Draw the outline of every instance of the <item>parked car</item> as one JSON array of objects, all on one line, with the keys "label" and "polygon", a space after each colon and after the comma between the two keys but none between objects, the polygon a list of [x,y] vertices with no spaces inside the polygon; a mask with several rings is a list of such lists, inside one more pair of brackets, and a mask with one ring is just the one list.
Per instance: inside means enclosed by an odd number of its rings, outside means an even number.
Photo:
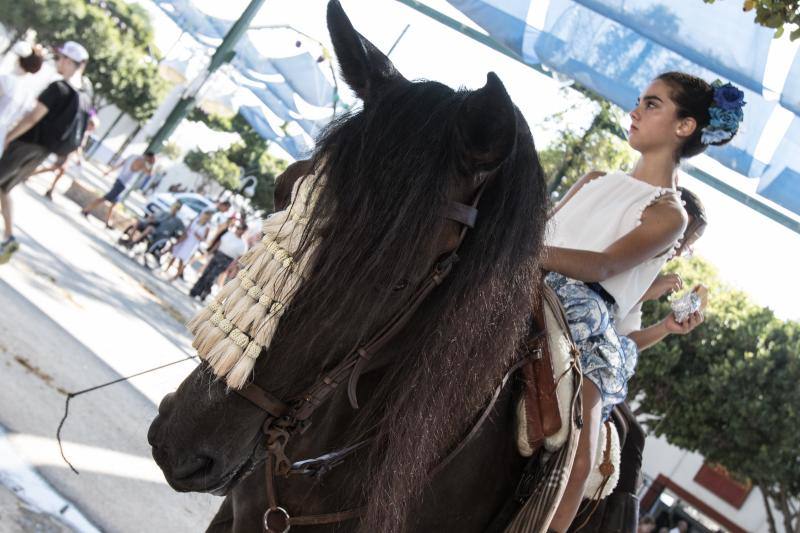
[{"label": "parked car", "polygon": [[169,211],[175,201],[180,200],[183,204],[178,214],[179,217],[186,227],[187,227],[196,216],[204,210],[208,208],[215,208],[216,204],[211,200],[201,195],[194,193],[172,193],[164,192],[152,195],[145,206],[146,213],[153,214]]}]

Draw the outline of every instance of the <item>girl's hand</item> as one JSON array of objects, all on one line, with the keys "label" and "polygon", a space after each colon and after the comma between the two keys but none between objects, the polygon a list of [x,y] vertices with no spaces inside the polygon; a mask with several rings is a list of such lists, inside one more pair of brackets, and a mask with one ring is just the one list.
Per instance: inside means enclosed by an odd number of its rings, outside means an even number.
[{"label": "girl's hand", "polygon": [[693,292],[697,293],[701,300],[700,310],[703,311],[706,307],[708,303],[708,288],[701,284],[693,287]]},{"label": "girl's hand", "polygon": [[652,287],[651,299],[658,299],[667,294],[678,292],[683,288],[683,280],[678,274],[672,273],[658,275]]},{"label": "girl's hand", "polygon": [[699,311],[692,314],[682,323],[677,322],[673,313],[670,313],[666,318],[662,320],[662,323],[668,333],[671,334],[686,335],[692,331],[704,321],[704,315],[702,311]]}]

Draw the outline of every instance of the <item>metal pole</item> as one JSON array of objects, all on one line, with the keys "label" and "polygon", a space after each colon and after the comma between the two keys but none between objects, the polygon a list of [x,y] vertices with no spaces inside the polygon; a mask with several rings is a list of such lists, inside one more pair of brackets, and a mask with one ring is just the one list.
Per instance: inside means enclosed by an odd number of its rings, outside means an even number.
[{"label": "metal pole", "polygon": [[402,39],[410,27],[410,24],[407,24],[398,37],[392,45],[387,53],[387,57],[390,57],[393,51]]},{"label": "metal pole", "polygon": [[161,152],[164,143],[174,131],[179,123],[186,117],[195,104],[195,96],[206,80],[222,65],[232,60],[235,55],[234,47],[248,29],[250,23],[261,7],[265,0],[252,0],[241,16],[233,25],[227,33],[212,57],[205,73],[201,74],[200,78],[189,85],[190,89],[176,104],[162,125],[151,140],[146,150],[155,153]]}]

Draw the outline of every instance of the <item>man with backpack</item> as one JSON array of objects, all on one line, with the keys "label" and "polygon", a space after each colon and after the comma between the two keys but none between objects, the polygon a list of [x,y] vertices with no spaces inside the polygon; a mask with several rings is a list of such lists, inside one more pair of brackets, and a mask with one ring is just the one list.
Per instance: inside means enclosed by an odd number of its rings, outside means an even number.
[{"label": "man with backpack", "polygon": [[51,83],[39,96],[36,105],[7,135],[5,142],[5,150],[0,161],[0,206],[5,224],[3,240],[0,244],[0,264],[7,262],[19,246],[13,235],[12,206],[9,193],[12,188],[29,177],[32,172],[52,153],[64,155],[74,151],[82,141],[88,120],[88,103],[85,97],[70,84],[70,80],[82,73],[89,58],[88,53],[83,46],[73,41],[68,41],[55,52],[56,70],[64,78]]}]

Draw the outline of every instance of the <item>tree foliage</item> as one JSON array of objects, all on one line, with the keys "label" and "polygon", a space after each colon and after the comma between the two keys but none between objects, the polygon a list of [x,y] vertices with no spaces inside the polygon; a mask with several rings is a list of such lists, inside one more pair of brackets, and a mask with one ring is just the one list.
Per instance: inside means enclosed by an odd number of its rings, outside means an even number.
[{"label": "tree foliage", "polygon": [[240,114],[230,118],[207,114],[198,108],[194,108],[188,118],[192,120],[204,122],[209,127],[218,131],[234,132],[238,133],[243,142],[234,144],[225,152],[226,156],[230,161],[244,170],[245,175],[250,175],[257,178],[256,192],[251,200],[254,207],[265,212],[270,212],[274,209],[273,198],[275,179],[288,166],[288,162],[270,155],[267,151],[268,144],[250,125]]},{"label": "tree foliage", "polygon": [[198,173],[206,179],[210,181],[214,181],[218,183],[223,187],[230,190],[238,190],[240,183],[240,168],[234,163],[229,160],[224,150],[219,150],[214,152],[206,153],[199,150],[192,150],[185,155],[184,162],[190,170]]},{"label": "tree foliage", "polygon": [[[747,12],[751,11],[755,12],[755,22],[760,25],[768,28],[775,29],[775,39],[780,37],[784,34],[786,27],[790,28],[790,39],[793,41],[800,38],[800,1],[796,0],[743,0],[743,10]],[[716,0],[703,0],[707,3],[714,3]]]},{"label": "tree foliage", "polygon": [[[642,401],[638,410],[654,417],[648,424],[657,436],[665,436],[670,443],[702,454],[707,461],[721,465],[738,478],[751,481],[765,492],[783,514],[785,531],[799,531],[800,519],[796,506],[800,493],[800,387],[800,323],[779,321],[771,311],[752,302],[747,295],[720,282],[714,267],[699,259],[669,265],[668,270],[679,272],[688,288],[702,282],[710,288],[710,299],[704,324],[685,336],[671,336],[641,354],[636,375],[631,383],[629,395]],[[650,325],[670,313],[668,301],[645,304],[643,324]]]},{"label": "tree foliage", "polygon": [[0,0],[0,20],[11,32],[16,39],[30,29],[35,31],[40,42],[47,46],[55,46],[67,40],[74,40],[85,46],[90,55],[85,75],[92,82],[96,106],[112,103],[140,122],[151,117],[166,90],[166,82],[158,75],[157,66],[150,54],[155,52],[152,26],[142,6],[128,4],[122,0],[110,0],[91,2],[80,0]]},{"label": "tree foliage", "polygon": [[548,189],[555,198],[561,198],[582,175],[592,170],[610,171],[631,168],[633,161],[633,152],[624,140],[619,136],[621,111],[606,101],[588,102],[580,104],[592,106],[594,112],[592,121],[586,129],[575,128],[573,121],[567,121],[573,108],[551,115],[545,123],[557,131],[556,140],[539,152],[539,157],[548,182]]}]

